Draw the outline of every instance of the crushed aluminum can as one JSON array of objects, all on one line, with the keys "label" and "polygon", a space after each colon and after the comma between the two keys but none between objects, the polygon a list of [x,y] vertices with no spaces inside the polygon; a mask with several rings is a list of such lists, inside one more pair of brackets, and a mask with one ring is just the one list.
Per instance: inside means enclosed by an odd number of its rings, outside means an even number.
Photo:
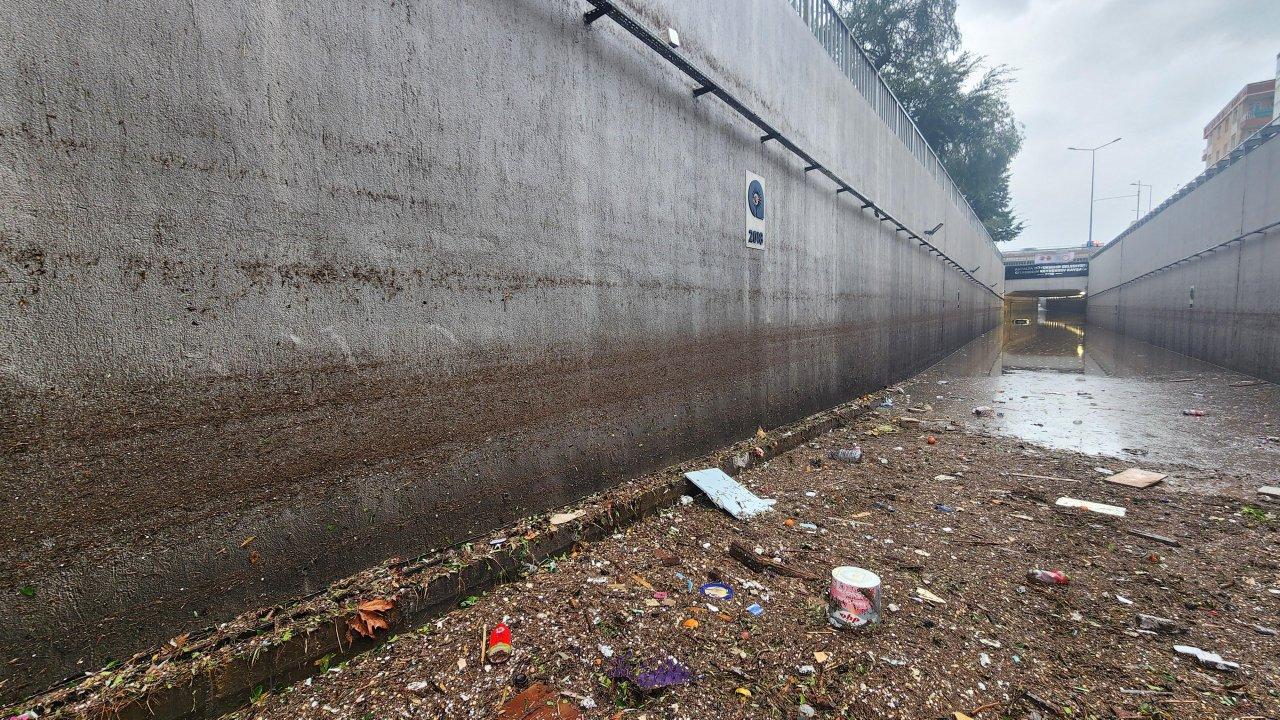
[{"label": "crushed aluminum can", "polygon": [[833,569],[831,573],[832,578],[829,595],[828,618],[831,625],[839,629],[856,629],[879,622],[881,616],[882,598],[882,587],[880,577],[869,570],[852,566],[841,566]]}]

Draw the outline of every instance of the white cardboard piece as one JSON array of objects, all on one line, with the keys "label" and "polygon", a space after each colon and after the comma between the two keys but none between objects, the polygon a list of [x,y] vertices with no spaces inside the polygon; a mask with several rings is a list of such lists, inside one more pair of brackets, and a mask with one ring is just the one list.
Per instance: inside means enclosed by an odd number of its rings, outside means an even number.
[{"label": "white cardboard piece", "polygon": [[777,500],[761,498],[755,495],[742,485],[717,467],[684,473],[687,479],[706,494],[713,503],[740,521],[771,510]]},{"label": "white cardboard piece", "polygon": [[1126,517],[1126,509],[1122,507],[1073,498],[1067,497],[1060,497],[1055,501],[1055,505],[1062,507],[1085,509],[1097,513],[1117,517]]}]

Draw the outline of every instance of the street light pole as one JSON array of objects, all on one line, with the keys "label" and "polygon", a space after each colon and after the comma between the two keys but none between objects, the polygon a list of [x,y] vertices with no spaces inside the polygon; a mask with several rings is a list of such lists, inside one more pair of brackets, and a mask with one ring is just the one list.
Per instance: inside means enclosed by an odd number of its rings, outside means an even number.
[{"label": "street light pole", "polygon": [[1087,246],[1093,246],[1093,213],[1095,186],[1096,170],[1096,152],[1123,139],[1118,137],[1113,140],[1093,148],[1087,148],[1069,147],[1068,150],[1081,151],[1087,151],[1091,153],[1091,174],[1090,193],[1089,226],[1088,241]]},{"label": "street light pole", "polygon": [[[1148,188],[1148,193],[1150,196],[1152,185],[1143,183],[1139,180],[1138,182],[1129,184],[1137,187],[1137,200],[1135,210],[1135,223],[1139,218],[1141,203],[1141,198],[1142,190],[1144,187]],[[1149,199],[1148,208],[1150,211],[1150,201]]]}]

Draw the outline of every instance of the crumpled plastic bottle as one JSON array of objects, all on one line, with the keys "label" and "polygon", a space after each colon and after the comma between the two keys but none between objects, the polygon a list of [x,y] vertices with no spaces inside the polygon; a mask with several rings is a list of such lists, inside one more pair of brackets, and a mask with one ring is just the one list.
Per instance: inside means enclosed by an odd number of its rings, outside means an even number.
[{"label": "crumpled plastic bottle", "polygon": [[1050,585],[1069,585],[1070,579],[1066,574],[1059,570],[1054,570],[1050,571],[1038,569],[1032,569],[1027,571],[1027,579],[1032,582]]}]

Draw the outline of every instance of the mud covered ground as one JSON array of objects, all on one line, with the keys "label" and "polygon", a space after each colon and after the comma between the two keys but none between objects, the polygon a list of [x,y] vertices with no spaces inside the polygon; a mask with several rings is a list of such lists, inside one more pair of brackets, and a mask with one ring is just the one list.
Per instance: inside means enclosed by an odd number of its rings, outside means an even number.
[{"label": "mud covered ground", "polygon": [[[1109,485],[1100,469],[1118,471],[1129,464],[977,434],[971,418],[905,412],[911,398],[897,395],[897,409],[833,432],[739,476],[755,493],[778,500],[773,512],[741,523],[699,497],[635,524],[627,531],[544,564],[418,630],[293,687],[266,688],[235,718],[492,718],[524,686],[540,681],[560,692],[588,718],[958,718],[957,712],[976,718],[1280,718],[1280,641],[1269,629],[1280,627],[1280,539],[1276,508],[1256,499],[1256,481],[1182,467],[1146,467],[1171,473],[1166,483],[1142,491]],[[869,568],[883,577],[886,613],[880,625],[858,632],[835,630],[827,622],[825,593],[831,567],[850,564]],[[648,695],[611,676],[620,657],[641,664],[673,658],[691,674],[687,682]],[[482,657],[485,632],[504,618],[512,628],[515,651],[508,663],[494,666]],[[728,554],[733,542],[812,580],[753,571]],[[1125,506],[1124,519],[1053,507],[1062,495]],[[1193,645],[1241,665],[1233,672],[1210,669],[1172,650],[1175,644]],[[1072,577],[1065,588],[1030,584],[1024,575],[1030,568],[1061,569]],[[727,601],[700,595],[698,586],[714,579],[732,586],[737,594]],[[861,464],[829,460],[828,451],[857,444],[865,451]],[[1172,620],[1174,634],[1139,628],[1138,612]],[[1130,534],[1133,529],[1177,541],[1176,547]],[[745,609],[754,602],[764,609],[757,618]]]}]

